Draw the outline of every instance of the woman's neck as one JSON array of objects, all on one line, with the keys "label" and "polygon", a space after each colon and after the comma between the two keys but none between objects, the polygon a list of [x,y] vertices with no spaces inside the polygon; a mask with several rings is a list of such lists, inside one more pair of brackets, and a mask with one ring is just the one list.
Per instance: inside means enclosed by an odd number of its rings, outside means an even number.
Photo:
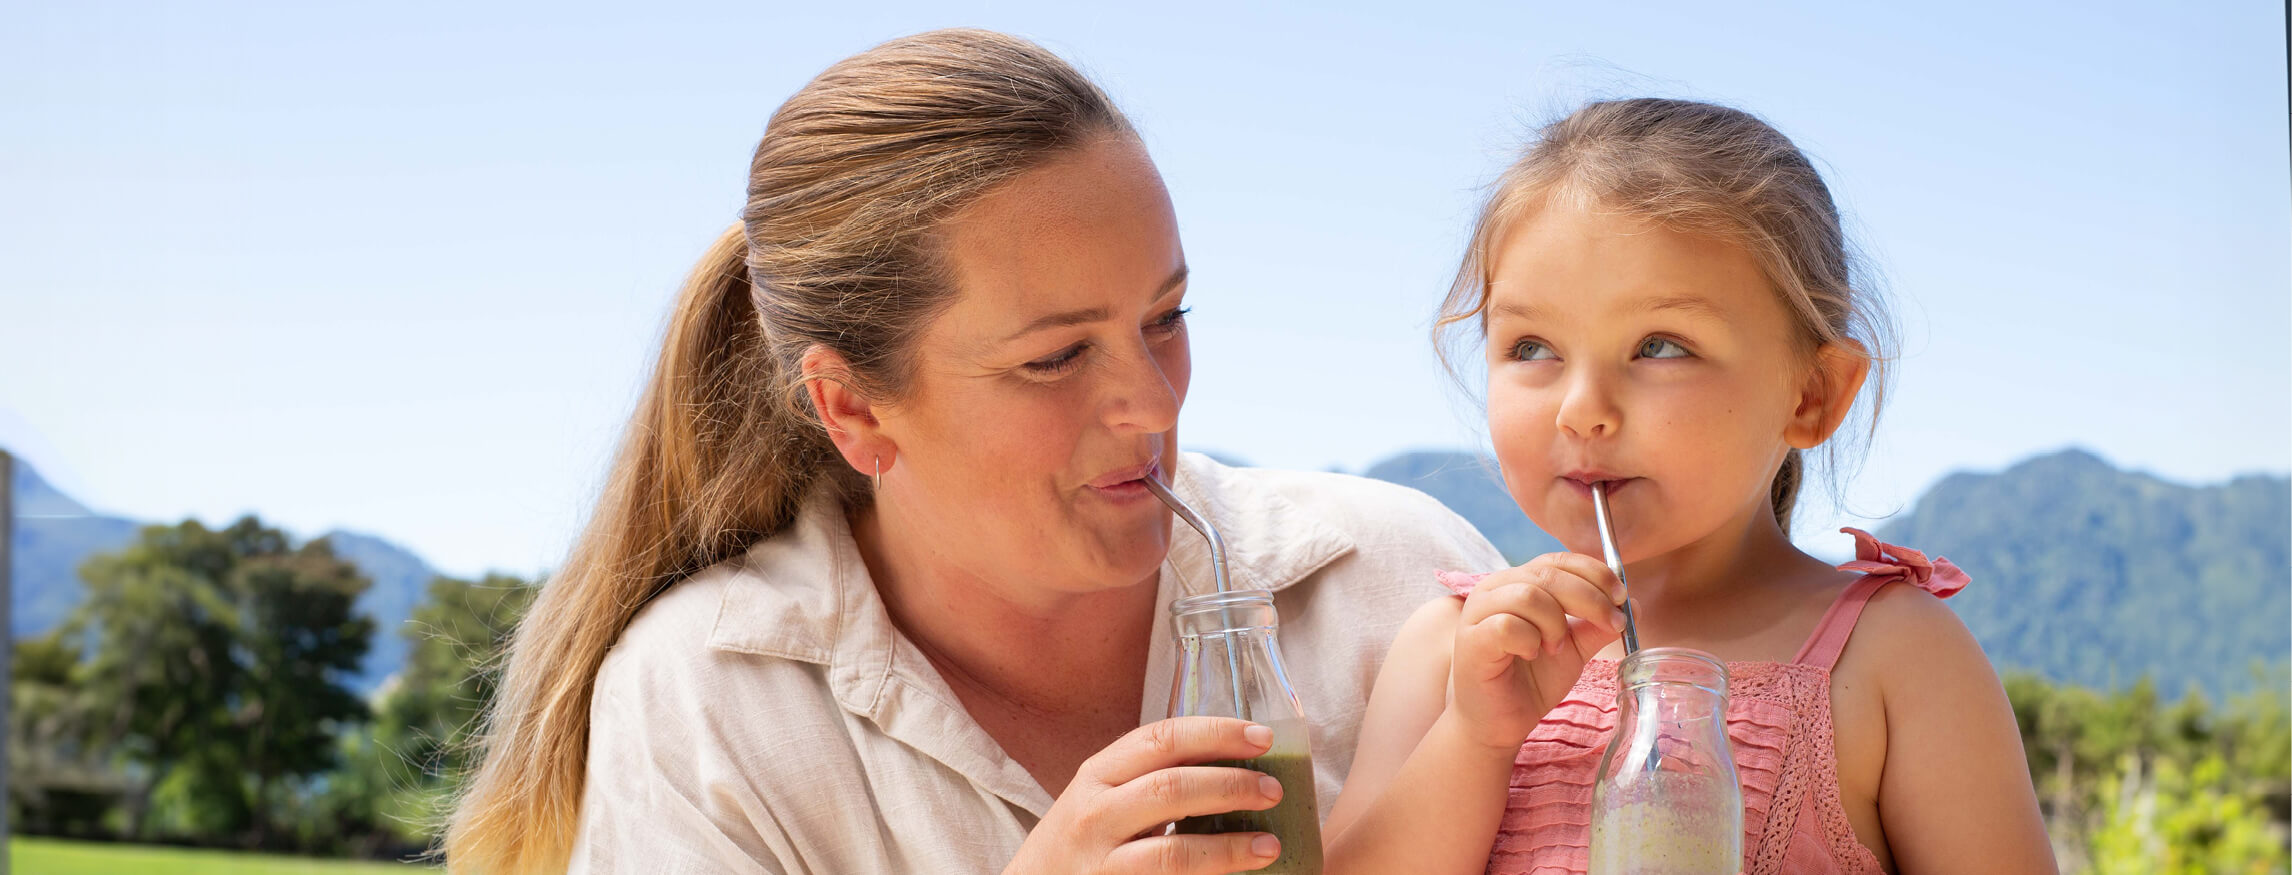
[{"label": "woman's neck", "polygon": [[925,538],[894,536],[891,531],[922,531],[896,522],[888,525],[872,506],[851,515],[854,538],[893,623],[926,655],[959,693],[983,694],[1019,710],[1047,713],[1070,713],[1103,703],[1108,694],[1120,694],[1134,716],[1151,634],[1157,590],[1154,577],[1125,586],[1087,592],[1056,592],[983,575],[952,561]]}]

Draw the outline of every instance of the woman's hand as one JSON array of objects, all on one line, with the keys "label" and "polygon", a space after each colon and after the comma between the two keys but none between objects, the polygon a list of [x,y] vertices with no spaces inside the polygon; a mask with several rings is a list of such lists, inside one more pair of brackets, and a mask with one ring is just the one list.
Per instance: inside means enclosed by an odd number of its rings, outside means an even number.
[{"label": "woman's hand", "polygon": [[1522,566],[1498,571],[1481,580],[1465,602],[1457,622],[1451,670],[1451,708],[1467,738],[1496,749],[1516,750],[1540,720],[1571,690],[1588,660],[1621,635],[1624,620],[1620,605],[1621,582],[1600,560],[1580,554],[1562,552],[1543,555]]},{"label": "woman's hand", "polygon": [[1270,728],[1233,718],[1183,717],[1158,721],[1133,730],[1087,760],[1023,844],[1003,875],[1222,875],[1259,869],[1278,857],[1279,842],[1267,833],[1162,835],[1164,825],[1186,817],[1271,808],[1281,799],[1282,789],[1273,778],[1249,769],[1191,765],[1210,761],[1247,759],[1264,754],[1273,741]]}]

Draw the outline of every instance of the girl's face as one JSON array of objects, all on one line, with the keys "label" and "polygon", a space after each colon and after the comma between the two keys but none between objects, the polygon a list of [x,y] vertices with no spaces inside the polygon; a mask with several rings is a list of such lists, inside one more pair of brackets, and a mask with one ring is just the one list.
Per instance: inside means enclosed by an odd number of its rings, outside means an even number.
[{"label": "girl's face", "polygon": [[1745,532],[1763,516],[1772,527],[1770,484],[1792,443],[1812,444],[1794,425],[1806,419],[1808,368],[1793,339],[1793,321],[1751,255],[1729,244],[1669,230],[1568,198],[1554,198],[1518,222],[1494,249],[1486,311],[1489,427],[1507,489],[1534,522],[1572,551],[1597,555],[1601,551],[1590,500],[1590,484],[1606,480],[1619,547],[1627,563],[1661,555],[1723,531]]},{"label": "girl's face", "polygon": [[1139,481],[1174,464],[1177,421],[1191,374],[1183,317],[1187,271],[1171,203],[1144,149],[1126,137],[1109,137],[1044,164],[989,193],[948,222],[942,250],[959,294],[920,337],[912,392],[882,413],[882,432],[897,446],[897,460],[886,458],[885,496],[916,529],[906,532],[942,563],[979,580],[1040,592],[1080,593],[1149,580],[1167,552],[1171,515]]}]

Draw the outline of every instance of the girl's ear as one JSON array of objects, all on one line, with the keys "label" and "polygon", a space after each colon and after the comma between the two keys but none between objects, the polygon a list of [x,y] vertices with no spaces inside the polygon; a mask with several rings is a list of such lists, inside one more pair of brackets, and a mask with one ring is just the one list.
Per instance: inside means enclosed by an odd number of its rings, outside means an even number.
[{"label": "girl's ear", "polygon": [[1871,359],[1866,347],[1858,341],[1849,338],[1825,344],[1816,351],[1815,366],[1801,390],[1797,404],[1785,431],[1786,444],[1797,449],[1812,449],[1830,438],[1842,424],[1869,373]]},{"label": "girl's ear", "polygon": [[850,384],[848,367],[840,355],[822,346],[814,346],[802,357],[800,365],[805,392],[820,416],[831,440],[847,463],[864,476],[890,469],[898,454],[896,443],[883,434],[876,406]]}]

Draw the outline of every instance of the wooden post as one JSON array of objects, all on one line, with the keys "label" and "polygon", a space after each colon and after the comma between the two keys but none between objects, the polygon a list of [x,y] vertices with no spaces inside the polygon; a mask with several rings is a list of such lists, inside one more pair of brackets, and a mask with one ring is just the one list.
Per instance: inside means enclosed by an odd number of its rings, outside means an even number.
[{"label": "wooden post", "polygon": [[[12,578],[12,551],[15,515],[13,503],[15,479],[13,458],[6,450],[0,450],[0,679],[8,682],[7,690],[12,692],[12,661],[14,641],[11,630]],[[5,740],[0,738],[0,844],[8,844],[12,835],[7,818],[9,797],[7,776],[11,769]],[[0,693],[0,732],[13,732],[9,705],[12,695]],[[4,848],[0,848],[0,875],[7,875],[9,852]]]}]

